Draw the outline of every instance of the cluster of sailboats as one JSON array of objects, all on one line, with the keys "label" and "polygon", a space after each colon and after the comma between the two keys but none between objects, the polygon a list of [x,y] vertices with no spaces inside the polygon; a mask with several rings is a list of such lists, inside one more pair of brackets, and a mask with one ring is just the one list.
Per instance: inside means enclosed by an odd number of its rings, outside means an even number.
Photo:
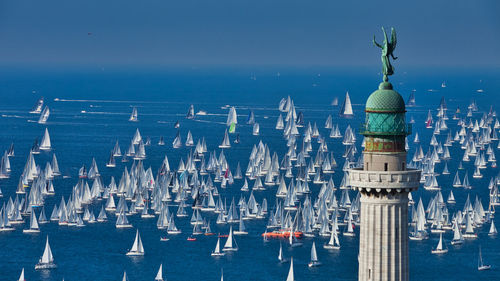
[{"label": "cluster of sailboats", "polygon": [[[171,146],[176,150],[186,146],[189,150],[174,168],[165,154],[157,172],[146,165],[147,156],[146,149],[152,144],[149,137],[144,138],[137,128],[123,154],[118,140],[111,151],[106,167],[117,168],[117,157],[123,163],[121,177],[105,179],[100,175],[98,162],[93,159],[89,169],[82,166],[68,198],[61,196],[59,204],[54,204],[50,213],[46,213],[45,198],[56,195],[54,183],[61,174],[56,156],[53,151],[48,128],[45,129],[40,143],[36,142],[31,149],[20,177],[15,197],[10,197],[0,210],[0,231],[14,231],[14,224],[23,224],[29,216],[29,226],[22,231],[27,234],[41,233],[40,225],[51,222],[70,227],[84,227],[88,224],[114,222],[116,228],[134,228],[127,217],[136,216],[146,220],[156,218],[156,227],[171,236],[186,232],[189,241],[195,241],[198,235],[214,235],[213,226],[220,228],[229,226],[229,234],[219,234],[211,255],[218,258],[239,250],[236,240],[249,234],[248,223],[253,220],[267,220],[262,236],[264,240],[281,239],[277,260],[284,263],[283,242],[290,247],[303,247],[303,238],[312,239],[309,268],[321,265],[316,246],[317,238],[322,237],[328,242],[318,246],[328,251],[340,251],[342,238],[354,237],[360,222],[360,195],[352,191],[349,184],[348,169],[363,166],[355,130],[348,124],[341,134],[340,125],[332,115],[327,116],[324,125],[305,121],[303,112],[299,111],[291,97],[280,100],[275,128],[283,137],[286,148],[282,154],[263,140],[256,142],[250,151],[246,168],[238,161],[235,166],[225,157],[229,148],[239,142],[240,126],[251,126],[253,135],[260,135],[260,127],[252,110],[243,124],[239,123],[235,106],[227,106],[228,113],[222,143],[210,152],[204,137],[196,139],[189,130],[183,143],[179,130]],[[412,142],[407,139],[406,148],[415,151],[407,167],[421,169],[423,190],[417,203],[414,198],[417,194],[410,194],[410,239],[417,241],[428,239],[433,235],[439,235],[438,246],[430,251],[438,255],[448,252],[446,233],[453,233],[452,247],[479,237],[479,230],[485,225],[489,226],[489,235],[495,238],[497,231],[494,222],[495,206],[500,205],[498,190],[500,176],[492,177],[488,186],[483,187],[473,182],[481,178],[483,171],[496,167],[495,152],[500,146],[494,146],[500,124],[493,109],[474,119],[479,113],[475,102],[469,104],[467,116],[461,116],[460,111],[455,111],[452,124],[447,116],[446,102],[442,100],[434,117],[431,110],[424,126],[433,131],[428,142],[416,133]],[[45,251],[35,269],[48,269],[56,267],[47,236]],[[0,165],[0,178],[10,177],[10,158],[14,157],[13,145],[3,155]],[[137,228],[136,235],[128,256],[141,256],[146,254]],[[348,92],[338,116],[348,118],[354,116],[350,99]],[[489,201],[486,209],[478,195],[471,197],[470,190],[488,189]],[[41,152],[52,153],[51,161],[40,166],[34,157]],[[191,104],[185,117],[189,120],[202,117]],[[468,194],[462,208],[457,208],[456,192]],[[189,220],[192,229],[179,229],[175,223],[180,220]],[[441,175],[453,175],[452,184],[440,185]],[[43,114],[43,98],[33,110],[33,114]],[[294,280],[293,258],[290,258],[290,270],[287,280]],[[333,176],[335,172],[341,174],[342,181],[336,185]],[[130,121],[137,121],[137,109],[133,108]],[[332,151],[332,140],[344,148]],[[472,163],[475,169],[470,180],[468,171]],[[161,266],[156,280],[163,280]],[[423,202],[424,197],[431,197],[425,207]],[[157,145],[166,145],[162,137]],[[447,165],[456,159],[457,165]],[[168,237],[162,237],[160,241],[168,241]],[[232,143],[230,135],[236,135]],[[430,145],[424,149],[423,142]],[[209,218],[215,218],[214,225]]]}]

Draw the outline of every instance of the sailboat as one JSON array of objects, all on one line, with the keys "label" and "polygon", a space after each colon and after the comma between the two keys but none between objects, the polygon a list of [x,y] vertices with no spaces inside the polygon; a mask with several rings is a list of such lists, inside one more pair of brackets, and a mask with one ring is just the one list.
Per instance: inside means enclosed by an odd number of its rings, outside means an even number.
[{"label": "sailboat", "polygon": [[493,236],[497,234],[498,233],[493,220],[491,220],[491,223],[488,235]]},{"label": "sailboat", "polygon": [[254,123],[253,126],[252,134],[255,136],[258,136],[260,133],[260,127],[259,123]]},{"label": "sailboat", "polygon": [[282,244],[280,241],[279,255],[278,253],[278,260],[282,263],[286,262],[286,260],[283,255]]},{"label": "sailboat", "polygon": [[159,147],[160,146],[164,146],[165,144],[163,136],[160,136],[160,138],[158,142]]},{"label": "sailboat", "polygon": [[193,119],[195,118],[194,105],[190,105],[189,109],[186,115],[186,118],[189,119]]},{"label": "sailboat", "polygon": [[246,229],[244,222],[244,219],[240,219],[239,224],[239,229],[236,231],[234,231],[235,236],[236,235],[246,235],[248,234],[248,230],[247,232]]},{"label": "sailboat", "polygon": [[48,129],[46,128],[40,144],[39,149],[42,150],[48,151],[51,150],[51,142],[49,134]]},{"label": "sailboat", "polygon": [[328,243],[323,246],[326,249],[336,250],[340,249],[340,243],[338,237],[337,230],[336,232],[336,227],[334,226],[332,231],[331,232],[330,239]]},{"label": "sailboat", "polygon": [[456,202],[454,195],[452,190],[450,190],[450,193],[447,199],[447,203],[450,204],[455,204]]},{"label": "sailboat", "polygon": [[355,236],[354,228],[353,227],[352,216],[349,216],[348,222],[346,227],[346,231],[344,232],[343,233],[344,236]]},{"label": "sailboat", "polygon": [[[132,228],[132,225],[129,223],[124,211],[121,211],[118,215],[118,217],[116,221],[115,226],[117,228]],[[112,201],[113,203],[114,205],[114,201]],[[112,198],[111,195],[110,198]],[[108,209],[107,207],[106,209]]]},{"label": "sailboat", "polygon": [[221,144],[220,146],[219,144],[219,148],[230,148],[231,146],[229,137],[228,132],[226,129],[225,133],[224,138]]},{"label": "sailboat", "polygon": [[431,250],[431,253],[436,254],[443,254],[448,252],[448,249],[444,248],[443,249],[443,244],[442,233],[440,233],[440,238],[437,246],[436,249]]},{"label": "sailboat", "polygon": [[28,229],[23,229],[23,233],[39,233],[40,231],[38,222],[36,217],[35,212],[36,211],[32,210],[30,218],[30,228]]},{"label": "sailboat", "polygon": [[451,243],[453,245],[459,245],[464,243],[464,240],[459,226],[457,222],[455,221],[453,228],[454,235],[452,240]]},{"label": "sailboat", "polygon": [[50,110],[48,106],[46,106],[43,110],[39,118],[38,123],[41,124],[46,124],[47,121],[50,115]]},{"label": "sailboat", "polygon": [[286,281],[292,281],[296,280],[294,278],[293,261],[293,257],[292,256],[291,260],[289,272],[287,277]]},{"label": "sailboat", "polygon": [[220,245],[220,237],[218,237],[217,243],[215,248],[213,252],[212,251],[211,256],[224,256],[225,254],[225,252],[221,252]]},{"label": "sailboat", "polygon": [[478,270],[481,271],[487,270],[491,269],[491,265],[485,265],[483,262],[482,256],[481,247],[479,247],[478,264]]},{"label": "sailboat", "polygon": [[19,278],[18,281],[26,281],[25,277],[24,276],[24,268],[23,268]]},{"label": "sailboat", "polygon": [[40,114],[42,110],[44,102],[44,98],[42,96],[37,102],[29,113],[34,114]]},{"label": "sailboat", "polygon": [[414,90],[411,92],[406,104],[407,107],[414,107],[416,104],[414,92]]},{"label": "sailboat", "polygon": [[231,225],[229,234],[225,244],[223,248],[223,251],[237,251],[238,249],[238,247],[234,245],[233,244],[233,232],[232,227]]},{"label": "sailboat", "polygon": [[226,124],[227,126],[231,126],[234,122],[235,126],[238,122],[237,119],[237,115],[235,107],[231,107],[228,113]]},{"label": "sailboat", "polygon": [[115,159],[113,155],[113,151],[112,151],[109,158],[108,162],[106,163],[106,167],[107,167],[111,168],[116,167],[116,163]]},{"label": "sailboat", "polygon": [[35,266],[35,270],[52,269],[57,267],[57,266],[54,262],[54,258],[52,254],[51,248],[50,248],[48,236],[47,236],[45,248],[44,252],[38,263]]},{"label": "sailboat", "polygon": [[176,137],[173,142],[172,144],[174,149],[175,147],[176,149],[182,147],[182,142],[180,134],[180,133],[178,130]]},{"label": "sailboat", "polygon": [[131,114],[129,118],[129,121],[133,122],[137,122],[138,120],[138,112],[136,107],[133,107],[132,113]]},{"label": "sailboat", "polygon": [[339,112],[339,116],[345,118],[349,118],[353,117],[354,114],[353,113],[351,101],[348,92],[346,92],[346,94],[344,102]]},{"label": "sailboat", "polygon": [[144,250],[141,238],[138,230],[137,229],[135,240],[131,250],[125,255],[132,256],[143,256],[144,254]]},{"label": "sailboat", "polygon": [[321,265],[321,263],[318,259],[316,249],[315,243],[314,240],[312,245],[311,252],[311,260],[309,264],[307,265],[310,267],[316,267]]},{"label": "sailboat", "polygon": [[162,269],[162,265],[161,263],[157,274],[154,280],[155,281],[162,281],[164,280],[163,278]]},{"label": "sailboat", "polygon": [[427,118],[425,122],[426,126],[426,128],[432,128],[433,121],[432,116],[432,114],[430,110],[429,109]]},{"label": "sailboat", "polygon": [[462,187],[462,184],[459,177],[458,171],[457,171],[454,178],[452,186],[455,187]]},{"label": "sailboat", "polygon": [[292,231],[290,231],[288,236],[289,240],[289,243],[292,248],[295,247],[299,247],[303,245],[303,243],[298,241],[296,237],[295,236],[295,232],[292,228]]}]

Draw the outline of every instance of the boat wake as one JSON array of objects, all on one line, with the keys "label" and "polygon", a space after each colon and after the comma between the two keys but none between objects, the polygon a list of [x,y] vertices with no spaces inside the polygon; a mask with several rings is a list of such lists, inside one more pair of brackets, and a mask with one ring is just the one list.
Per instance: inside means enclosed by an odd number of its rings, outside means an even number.
[{"label": "boat wake", "polygon": [[193,119],[193,121],[205,123],[218,124],[226,125],[226,123],[224,122],[220,122],[207,120],[203,120]]},{"label": "boat wake", "polygon": [[23,119],[27,119],[30,117],[24,116],[14,115],[2,114],[1,117],[6,118],[14,118]]}]

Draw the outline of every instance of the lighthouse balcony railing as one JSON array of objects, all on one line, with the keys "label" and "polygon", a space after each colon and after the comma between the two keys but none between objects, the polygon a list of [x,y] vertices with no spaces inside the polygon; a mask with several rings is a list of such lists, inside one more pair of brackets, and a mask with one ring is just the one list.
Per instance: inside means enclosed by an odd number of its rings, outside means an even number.
[{"label": "lighthouse balcony railing", "polygon": [[409,169],[401,171],[374,171],[364,170],[360,168],[349,169],[349,175],[350,185],[354,188],[397,189],[410,189],[412,190],[417,189],[420,183],[420,170],[413,169]]},{"label": "lighthouse balcony railing", "polygon": [[388,130],[387,125],[382,123],[383,124],[376,124],[362,123],[360,126],[360,134],[365,135],[403,135],[407,136],[412,134],[412,124],[406,123],[407,124],[404,123],[396,125]]}]

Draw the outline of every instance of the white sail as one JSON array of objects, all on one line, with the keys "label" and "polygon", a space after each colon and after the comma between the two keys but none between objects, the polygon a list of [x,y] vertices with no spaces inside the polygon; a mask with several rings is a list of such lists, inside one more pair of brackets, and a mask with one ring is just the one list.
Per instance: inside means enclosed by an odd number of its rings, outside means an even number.
[{"label": "white sail", "polygon": [[39,225],[34,211],[32,210],[31,216],[30,219],[30,229],[35,230],[39,230]]},{"label": "white sail", "polygon": [[497,234],[497,230],[493,220],[492,219],[489,231],[489,233],[487,234],[491,235],[495,235]]},{"label": "white sail", "polygon": [[228,132],[228,130],[226,130],[225,133],[224,138],[221,144],[220,146],[219,144],[219,148],[230,148],[231,146],[229,137]]},{"label": "white sail", "polygon": [[220,238],[218,238],[217,243],[215,248],[214,253],[220,253]]},{"label": "white sail", "polygon": [[24,268],[23,268],[20,276],[18,280],[19,281],[26,281],[26,280],[24,276]]},{"label": "white sail", "polygon": [[154,280],[157,281],[163,281],[162,270],[162,265],[161,263],[157,274]]},{"label": "white sail", "polygon": [[137,229],[135,240],[131,250],[126,254],[128,255],[144,255],[144,250],[141,238],[138,230]]},{"label": "white sail", "polygon": [[226,254],[223,252],[221,252],[220,245],[220,238],[218,238],[216,246],[213,252],[212,251],[212,256],[222,256]]},{"label": "white sail", "polygon": [[[44,98],[42,97],[41,97],[34,106],[32,110],[29,112],[33,114],[37,114],[41,113],[44,102]],[[24,274],[24,270],[23,268],[23,272]]]},{"label": "white sail", "polygon": [[259,135],[260,131],[260,127],[259,123],[254,123],[253,127],[253,131],[252,134],[255,135]]},{"label": "white sail", "polygon": [[351,101],[348,92],[346,92],[346,96],[343,104],[339,113],[341,117],[352,117],[353,115],[353,113]]},{"label": "white sail", "polygon": [[42,112],[38,121],[39,124],[44,124],[46,123],[48,119],[50,114],[50,110],[48,106],[46,106]]},{"label": "white sail", "polygon": [[180,134],[180,132],[177,132],[176,138],[174,140],[172,146],[173,144],[173,148],[180,148],[182,146],[182,142]]},{"label": "white sail", "polygon": [[287,277],[286,281],[292,281],[296,280],[294,278],[293,263],[293,258],[292,256],[291,260],[289,272]]},{"label": "white sail", "polygon": [[436,250],[443,250],[442,234],[441,232],[440,237]]},{"label": "white sail", "polygon": [[223,251],[235,251],[239,249],[233,245],[233,234],[232,225],[230,228],[230,231],[226,242],[224,246]]},{"label": "white sail", "polygon": [[280,243],[279,253],[278,258],[279,261],[283,261],[284,260],[283,255],[282,248],[282,244]]},{"label": "white sail", "polygon": [[228,115],[226,124],[227,126],[231,126],[232,123],[237,124],[237,115],[235,107],[234,106],[230,108]]},{"label": "white sail", "polygon": [[44,252],[38,263],[35,267],[35,269],[47,269],[56,267],[54,263],[54,260],[52,252],[50,247],[49,242],[48,236],[47,236],[45,248]]},{"label": "white sail", "polygon": [[314,240],[312,245],[311,252],[311,262],[316,262],[318,261],[316,249]]},{"label": "white sail", "polygon": [[41,151],[42,150],[50,150],[51,148],[51,142],[49,134],[48,129],[46,128],[39,147]]},{"label": "white sail", "polygon": [[137,122],[138,120],[138,114],[136,106],[135,108],[134,106],[131,114],[129,118],[129,121],[133,122]]}]

